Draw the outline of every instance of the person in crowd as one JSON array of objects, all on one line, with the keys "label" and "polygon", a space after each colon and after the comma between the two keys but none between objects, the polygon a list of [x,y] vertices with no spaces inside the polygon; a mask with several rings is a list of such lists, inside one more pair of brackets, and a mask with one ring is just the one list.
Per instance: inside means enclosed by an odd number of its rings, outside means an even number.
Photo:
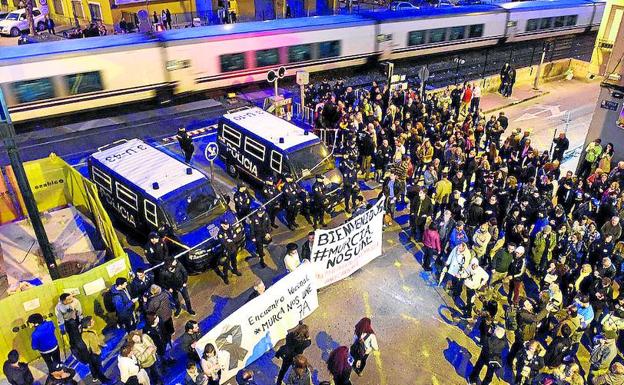
[{"label": "person in crowd", "polygon": [[310,231],[307,236],[306,240],[303,244],[301,248],[301,260],[310,262],[311,260],[311,252],[314,241],[315,232],[314,231]]},{"label": "person in crowd", "polygon": [[146,311],[152,320],[149,325],[157,330],[162,337],[164,346],[172,344],[172,337],[175,332],[172,313],[173,313],[170,297],[167,292],[163,291],[159,285],[153,285],[150,289],[151,295],[147,302]]},{"label": "person in crowd", "polygon": [[609,372],[593,378],[591,385],[619,385],[624,384],[624,365],[619,362],[614,362],[611,366]]},{"label": "person in crowd", "polygon": [[146,314],[146,318],[144,327],[142,331],[144,335],[149,336],[156,347],[156,352],[158,355],[160,362],[166,364],[171,364],[175,361],[171,357],[167,356],[167,346],[170,341],[170,335],[168,335],[166,330],[164,330],[164,326],[157,314],[151,312]]},{"label": "person in crowd", "polygon": [[159,385],[163,384],[161,371],[158,359],[158,349],[157,347],[149,335],[145,334],[141,331],[136,330],[129,333],[127,337],[127,343],[131,348],[131,352],[137,360],[141,368],[145,369],[150,379],[151,383]]},{"label": "person in crowd", "polygon": [[120,353],[117,359],[117,365],[120,375],[120,380],[123,384],[128,385],[136,384],[143,385],[149,385],[151,384],[149,376],[146,370],[141,367],[139,361],[135,356],[132,350],[132,345],[126,345],[121,348]]},{"label": "person in crowd", "polygon": [[27,363],[19,361],[19,354],[17,350],[13,349],[8,353],[7,358],[3,365],[3,372],[9,384],[14,385],[33,385],[34,379],[31,371]]},{"label": "person in crowd", "polygon": [[248,302],[261,295],[266,291],[266,287],[264,283],[260,278],[254,285],[250,294],[247,300],[247,302]]},{"label": "person in crowd", "polygon": [[207,377],[207,385],[219,385],[220,383],[222,371],[224,370],[225,366],[221,360],[219,353],[216,349],[212,343],[208,343],[204,348],[200,363],[201,370]]},{"label": "person in crowd", "polygon": [[[152,266],[156,266],[164,263],[164,262],[169,256],[169,252],[167,244],[163,237],[161,237],[157,232],[153,231],[148,235],[148,242],[144,247],[145,255],[147,260]],[[159,283],[158,276],[156,276],[156,282]]]},{"label": "person in crowd", "polygon": [[208,376],[204,373],[198,369],[196,362],[192,361],[186,363],[186,367],[184,385],[208,385]]},{"label": "person in crowd", "polygon": [[378,351],[379,347],[375,333],[372,328],[370,319],[366,317],[360,320],[355,326],[354,339],[350,349],[350,353],[353,360],[353,371],[360,376],[361,376],[366,364],[369,355],[374,351]]},{"label": "person in crowd", "polygon": [[236,377],[236,381],[238,385],[257,385],[256,381],[254,379],[254,373],[252,370],[246,369],[238,372]]},{"label": "person in crowd", "polygon": [[239,183],[233,197],[236,215],[239,220],[246,219],[251,211],[251,205],[253,200],[245,184]]},{"label": "person in crowd", "polygon": [[464,315],[467,319],[472,319],[473,315],[473,309],[477,294],[486,285],[489,280],[489,275],[482,266],[481,268],[478,258],[472,258],[472,259],[466,271],[466,277],[464,280],[464,284],[466,288],[466,303]]},{"label": "person in crowd", "polygon": [[293,363],[295,357],[304,353],[304,352],[311,344],[308,326],[300,322],[296,327],[287,333],[285,344],[280,347],[276,353],[276,357],[281,358],[282,362],[276,381],[276,385],[281,385],[288,370]]},{"label": "person in crowd", "polygon": [[490,385],[495,373],[499,379],[502,378],[503,361],[502,357],[503,351],[507,345],[506,333],[504,328],[500,326],[492,326],[493,331],[488,330],[487,338],[482,345],[482,349],[474,366],[472,371],[469,376],[469,381],[471,385],[476,384],[483,367],[487,367],[485,376],[481,382],[482,385]]},{"label": "person in crowd", "polygon": [[80,323],[83,316],[82,306],[79,300],[69,293],[64,293],[60,295],[59,300],[55,308],[55,313],[61,334],[67,333],[70,341],[80,338]]},{"label": "person in crowd", "polygon": [[431,261],[432,259],[436,260],[441,254],[442,249],[441,245],[440,236],[437,230],[437,225],[433,222],[431,222],[428,227],[425,231],[423,237],[423,268],[426,272],[431,270]]},{"label": "person in crowd", "polygon": [[186,354],[187,360],[192,362],[199,363],[200,359],[196,349],[197,342],[201,336],[200,332],[199,325],[196,321],[192,320],[186,322],[185,326],[185,330],[184,334],[180,338],[180,343],[182,351]]},{"label": "person in crowd", "polygon": [[78,382],[75,380],[76,372],[74,369],[70,368],[59,362],[56,362],[50,371],[48,376],[45,382],[45,385],[78,385]]},{"label": "person in crowd", "polygon": [[196,313],[193,309],[187,286],[188,276],[186,269],[177,259],[171,258],[166,261],[164,268],[161,274],[162,283],[165,289],[167,289],[171,295],[175,308],[174,317],[179,317],[181,310],[181,303],[179,299],[179,295],[180,293],[184,301],[187,312],[191,315],[196,315]]},{"label": "person in crowd", "polygon": [[82,327],[82,335],[81,335],[83,343],[78,351],[82,351],[82,359],[79,358],[80,361],[88,364],[93,381],[97,380],[104,384],[110,381],[103,372],[101,359],[102,347],[106,346],[101,331],[95,330],[95,320],[90,316],[88,316],[83,318],[81,325]]},{"label": "person in crowd", "polygon": [[251,241],[254,243],[256,255],[260,258],[260,267],[265,269],[266,265],[264,258],[265,256],[265,245],[271,242],[272,239],[270,233],[271,230],[269,217],[266,213],[265,207],[260,206],[250,218],[251,225],[250,226],[250,233]]},{"label": "person in crowd", "polygon": [[292,272],[301,264],[301,260],[299,256],[298,249],[298,245],[295,243],[288,243],[286,247],[286,254],[284,258],[284,264],[286,268],[287,272]]},{"label": "person in crowd", "polygon": [[339,346],[332,351],[329,356],[327,362],[327,368],[332,376],[335,385],[352,385],[350,378],[352,370],[352,366],[349,362],[350,357],[349,350],[346,346]]},{"label": "person in crowd", "polygon": [[55,23],[48,13],[47,15],[46,13],[44,20],[45,27],[47,30],[49,34],[55,35]]},{"label": "person in crowd", "polygon": [[293,358],[293,364],[287,380],[287,385],[312,385],[312,379],[311,368],[306,357],[301,354],[298,355]]},{"label": "person in crowd", "polygon": [[55,333],[55,327],[53,321],[45,321],[42,315],[38,313],[34,313],[29,316],[27,322],[34,329],[31,338],[31,346],[32,350],[39,352],[45,363],[50,373],[53,371],[55,363],[61,362],[59,346]]},{"label": "person in crowd", "polygon": [[262,190],[262,196],[264,199],[263,203],[270,219],[271,227],[277,230],[278,226],[275,222],[278,212],[279,214],[281,201],[280,197],[280,193],[274,183],[274,178],[270,175],[266,180]]},{"label": "person in crowd", "polygon": [[135,304],[138,300],[138,298],[132,298],[128,290],[128,282],[126,278],[122,277],[118,277],[115,282],[115,284],[111,289],[112,302],[114,306],[117,317],[117,324],[123,326],[126,332],[133,331],[136,325],[134,312],[135,308]]},{"label": "person in crowd", "polygon": [[220,222],[219,231],[216,237],[221,244],[221,256],[219,257],[218,264],[221,268],[221,272],[217,269],[218,274],[223,278],[225,284],[229,284],[229,271],[238,276],[243,275],[238,269],[238,247],[236,243],[236,237],[234,228],[228,219],[224,219]]},{"label": "person in crowd", "polygon": [[145,311],[147,300],[149,299],[151,286],[154,284],[154,280],[153,276],[151,272],[147,272],[142,268],[137,269],[135,274],[128,286],[128,291],[133,301],[138,303],[140,312],[145,315],[146,311]]}]

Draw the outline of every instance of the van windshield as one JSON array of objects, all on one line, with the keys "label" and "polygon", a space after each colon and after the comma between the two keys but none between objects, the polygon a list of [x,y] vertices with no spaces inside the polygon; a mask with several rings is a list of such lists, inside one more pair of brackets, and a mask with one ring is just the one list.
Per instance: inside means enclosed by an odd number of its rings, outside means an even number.
[{"label": "van windshield", "polygon": [[190,227],[195,228],[209,223],[214,217],[222,214],[225,212],[224,208],[210,184],[207,181],[191,189],[183,190],[169,198],[164,202],[163,206],[172,223],[173,228],[177,230],[183,228]]},{"label": "van windshield", "polygon": [[327,147],[323,143],[319,142],[319,143],[301,149],[289,154],[289,159],[294,172],[299,177],[303,177],[305,179],[316,174],[322,174],[335,168],[333,157],[329,157],[330,153]]}]

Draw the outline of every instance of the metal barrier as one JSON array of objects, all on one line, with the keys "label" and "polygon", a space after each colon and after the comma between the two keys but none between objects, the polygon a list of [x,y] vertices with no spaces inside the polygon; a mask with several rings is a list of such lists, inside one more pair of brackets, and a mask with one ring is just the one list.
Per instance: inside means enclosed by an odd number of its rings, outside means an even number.
[{"label": "metal barrier", "polygon": [[314,111],[311,107],[303,106],[302,108],[301,103],[294,102],[293,105],[293,118],[307,126],[314,128],[315,126]]}]

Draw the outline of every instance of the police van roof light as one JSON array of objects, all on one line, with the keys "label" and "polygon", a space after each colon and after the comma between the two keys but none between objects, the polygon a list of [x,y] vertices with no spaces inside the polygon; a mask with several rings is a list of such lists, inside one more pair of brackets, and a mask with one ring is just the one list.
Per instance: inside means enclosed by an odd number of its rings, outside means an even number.
[{"label": "police van roof light", "polygon": [[283,144],[284,142],[284,138],[282,137],[279,138],[279,143]]},{"label": "police van roof light", "polygon": [[159,189],[159,185],[158,182],[153,182],[152,184],[152,188],[155,190]]},{"label": "police van roof light", "polygon": [[309,135],[309,131],[308,130],[304,130],[304,135],[307,135],[305,136]]},{"label": "police van roof light", "polygon": [[192,173],[192,169],[191,167],[187,167],[186,169],[186,173],[187,175],[191,175]]}]

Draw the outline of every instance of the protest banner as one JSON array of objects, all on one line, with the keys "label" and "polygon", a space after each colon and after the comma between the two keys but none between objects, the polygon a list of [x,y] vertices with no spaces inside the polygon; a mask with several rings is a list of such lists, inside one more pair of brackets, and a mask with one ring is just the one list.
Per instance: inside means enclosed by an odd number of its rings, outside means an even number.
[{"label": "protest banner", "polygon": [[298,268],[267,289],[264,293],[241,307],[198,340],[196,344],[196,349],[201,358],[206,344],[211,343],[216,348],[221,363],[225,366],[221,379],[222,383],[235,376],[242,369],[249,365],[275,346],[277,342],[285,337],[288,330],[294,327],[318,307],[317,289],[310,264],[303,264]]},{"label": "protest banner", "polygon": [[318,288],[324,287],[349,276],[375,258],[382,254],[382,241],[384,206],[383,196],[374,206],[362,214],[352,219],[340,226],[330,230],[320,229],[316,230],[311,256],[311,260],[314,270]]}]

